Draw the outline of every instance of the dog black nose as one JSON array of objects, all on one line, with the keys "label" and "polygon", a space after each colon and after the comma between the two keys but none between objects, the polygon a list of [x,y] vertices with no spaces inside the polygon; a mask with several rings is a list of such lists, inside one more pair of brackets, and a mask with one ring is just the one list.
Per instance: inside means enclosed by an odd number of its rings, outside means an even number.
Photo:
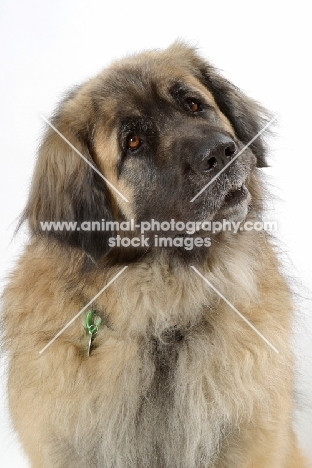
[{"label": "dog black nose", "polygon": [[204,143],[198,152],[197,160],[199,165],[198,169],[202,172],[206,172],[210,171],[214,169],[218,171],[224,168],[228,164],[235,154],[237,150],[236,145],[232,138],[227,135],[223,134],[219,132],[213,132],[207,139],[206,137]]}]

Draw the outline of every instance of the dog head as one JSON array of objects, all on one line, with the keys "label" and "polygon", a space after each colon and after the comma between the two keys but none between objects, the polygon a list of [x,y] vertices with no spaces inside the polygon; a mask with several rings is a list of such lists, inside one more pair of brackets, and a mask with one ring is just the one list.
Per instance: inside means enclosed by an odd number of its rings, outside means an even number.
[{"label": "dog head", "polygon": [[49,128],[40,149],[29,199],[24,215],[34,234],[52,236],[59,241],[84,250],[96,258],[104,255],[108,249],[108,239],[113,232],[55,230],[43,231],[40,222],[81,222],[134,220],[136,224],[146,220],[205,221],[225,218],[242,221],[252,209],[260,209],[261,201],[258,193],[256,168],[265,166],[265,148],[261,136],[254,139],[265,123],[266,113],[261,107],[226,80],[191,48],[178,42],[164,51],[147,52],[121,60],[69,94],[61,104],[51,121],[54,128]]}]

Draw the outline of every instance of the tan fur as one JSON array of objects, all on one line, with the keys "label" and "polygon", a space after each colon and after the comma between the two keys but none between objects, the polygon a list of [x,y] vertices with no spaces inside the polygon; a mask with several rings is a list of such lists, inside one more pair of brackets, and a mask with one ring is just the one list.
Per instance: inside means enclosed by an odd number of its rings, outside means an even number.
[{"label": "tan fur", "polygon": [[[104,324],[97,335],[91,357],[87,356],[88,337],[84,329],[84,313],[40,355],[39,351],[121,270],[123,263],[108,261],[106,256],[92,259],[91,266],[85,267],[88,256],[83,250],[39,234],[33,226],[34,235],[15,269],[5,292],[4,319],[6,348],[10,359],[9,380],[9,398],[12,420],[33,468],[146,468],[306,468],[308,464],[300,453],[292,427],[293,401],[293,359],[290,347],[293,308],[290,290],[283,277],[269,236],[263,232],[221,233],[211,251],[195,267],[279,350],[277,355],[190,267],[191,263],[176,261],[164,250],[143,253],[140,259],[129,264],[123,274],[97,298],[94,305],[103,314]],[[136,216],[134,200],[137,188],[117,176],[116,167],[118,148],[116,127],[109,131],[109,119],[95,123],[95,114],[89,96],[95,99],[112,72],[140,65],[158,80],[165,96],[167,83],[174,77],[187,80],[208,96],[217,111],[225,130],[234,134],[233,121],[218,108],[212,91],[206,89],[190,71],[197,68],[200,60],[192,50],[179,43],[164,51],[146,53],[120,61],[78,90],[75,96],[63,104],[53,123],[85,155],[87,149],[73,137],[87,125],[92,131],[96,156],[94,162],[102,172],[130,201],[127,205],[113,190],[108,189],[115,217],[125,216],[127,220]],[[43,203],[50,204],[57,193],[60,204],[70,203],[63,197],[65,180],[77,171],[77,180],[85,174],[86,164],[52,131],[48,131],[41,149],[26,215],[32,227],[43,211]],[[128,102],[119,102],[117,94],[104,101],[98,98],[98,114],[113,117],[120,107]],[[257,208],[262,208],[261,182],[256,169],[248,181]],[[184,338],[181,342],[167,340],[166,332],[176,329],[182,331]],[[141,183],[144,174],[137,174],[137,185]],[[40,190],[45,190],[42,198],[36,197]],[[46,187],[42,186],[44,172]]]}]

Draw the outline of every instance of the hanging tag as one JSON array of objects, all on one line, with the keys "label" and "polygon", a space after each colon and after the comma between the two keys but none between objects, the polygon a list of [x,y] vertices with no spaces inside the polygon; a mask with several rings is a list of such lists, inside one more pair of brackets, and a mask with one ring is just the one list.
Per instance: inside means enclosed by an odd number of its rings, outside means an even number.
[{"label": "hanging tag", "polygon": [[87,351],[89,357],[91,353],[91,351],[92,343],[98,331],[99,327],[102,323],[102,319],[101,318],[94,309],[92,309],[88,311],[86,316],[85,321],[86,330],[89,335],[88,347]]}]

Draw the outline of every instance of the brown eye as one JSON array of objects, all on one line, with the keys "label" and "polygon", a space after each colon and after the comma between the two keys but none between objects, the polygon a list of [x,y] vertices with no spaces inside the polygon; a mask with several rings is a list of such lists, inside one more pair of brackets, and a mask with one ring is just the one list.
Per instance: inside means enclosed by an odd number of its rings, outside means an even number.
[{"label": "brown eye", "polygon": [[127,139],[127,148],[131,150],[135,150],[138,149],[141,145],[141,140],[139,136],[135,135],[130,135]]},{"label": "brown eye", "polygon": [[199,102],[194,100],[189,100],[188,103],[188,109],[193,113],[199,112],[201,110],[201,106]]}]

